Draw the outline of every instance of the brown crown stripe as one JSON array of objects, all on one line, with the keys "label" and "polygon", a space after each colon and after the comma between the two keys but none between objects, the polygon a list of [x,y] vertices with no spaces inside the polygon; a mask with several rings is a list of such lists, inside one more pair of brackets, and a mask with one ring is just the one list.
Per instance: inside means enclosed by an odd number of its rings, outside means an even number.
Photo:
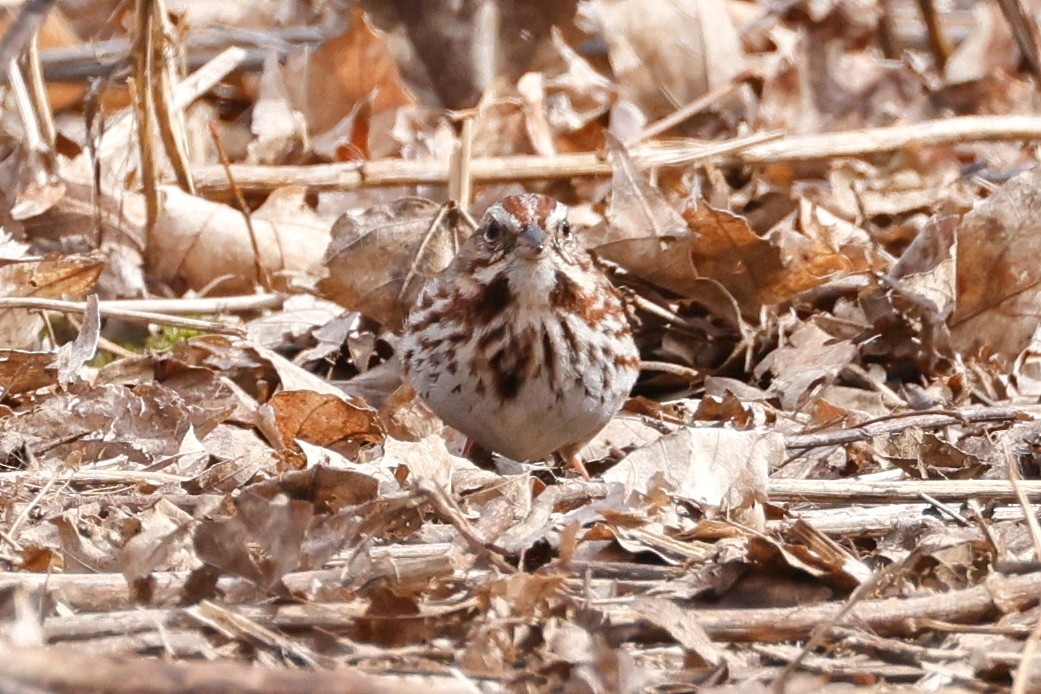
[{"label": "brown crown stripe", "polygon": [[554,198],[543,195],[537,195],[535,198],[536,205],[535,210],[536,216],[538,220],[545,220],[552,214],[559,204]]},{"label": "brown crown stripe", "polygon": [[520,227],[526,226],[531,220],[530,208],[526,203],[525,196],[519,195],[512,195],[504,198],[499,204],[503,210],[517,221]]},{"label": "brown crown stripe", "polygon": [[551,197],[537,194],[520,194],[505,197],[498,205],[516,221],[518,228],[523,228],[532,224],[544,224],[546,219],[553,213],[559,203]]}]

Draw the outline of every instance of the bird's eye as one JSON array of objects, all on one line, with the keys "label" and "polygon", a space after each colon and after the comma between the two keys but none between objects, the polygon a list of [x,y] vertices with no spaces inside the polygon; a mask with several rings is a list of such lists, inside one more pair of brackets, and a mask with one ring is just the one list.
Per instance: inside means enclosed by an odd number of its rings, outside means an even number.
[{"label": "bird's eye", "polygon": [[562,237],[566,239],[572,237],[572,230],[569,222],[565,221],[561,226],[561,233]]},{"label": "bird's eye", "polygon": [[489,222],[483,233],[483,237],[486,242],[493,243],[499,240],[503,235],[503,226],[497,222],[491,221],[493,222]]}]

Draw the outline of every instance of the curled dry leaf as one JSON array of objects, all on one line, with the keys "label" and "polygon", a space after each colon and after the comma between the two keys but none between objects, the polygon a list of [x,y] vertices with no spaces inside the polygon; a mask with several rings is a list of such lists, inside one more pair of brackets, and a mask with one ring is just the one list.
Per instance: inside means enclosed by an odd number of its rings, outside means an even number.
[{"label": "curled dry leaf", "polygon": [[200,563],[193,553],[190,530],[192,519],[190,515],[164,499],[160,499],[154,506],[138,514],[128,525],[127,531],[135,533],[126,542],[119,554],[120,569],[132,591],[145,602],[149,602],[151,587],[147,577],[155,570],[179,571],[196,569]]},{"label": "curled dry leaf", "polygon": [[1034,168],[1014,177],[989,199],[964,216],[957,237],[957,304],[950,321],[952,343],[959,352],[970,353],[985,349],[1011,359],[1026,347],[1041,315],[1041,263],[1036,262],[1041,252],[1041,169]]},{"label": "curled dry leaf", "polygon": [[[760,306],[773,301],[763,301],[768,298],[773,299],[786,272],[779,249],[755,234],[745,219],[728,211],[716,209],[702,202],[695,205],[688,205],[683,214],[686,221],[695,236],[690,248],[690,260],[697,274],[715,281],[727,291],[745,316],[755,316]],[[716,315],[727,315],[717,308]],[[714,294],[702,291],[702,296]]]},{"label": "curled dry leaf", "polygon": [[155,377],[164,386],[178,393],[184,401],[195,433],[200,437],[205,437],[219,425],[234,415],[240,408],[246,410],[247,419],[257,405],[235,389],[234,384],[208,368],[189,366],[178,360],[172,358],[157,363]]},{"label": "curled dry leaf", "polygon": [[351,399],[345,393],[327,381],[309,372],[272,350],[253,343],[251,350],[261,359],[267,362],[277,375],[283,391],[304,390],[347,400]]},{"label": "curled dry leaf", "polygon": [[671,207],[659,190],[648,182],[643,174],[638,171],[622,145],[617,140],[609,139],[608,146],[612,170],[611,198],[607,216],[608,225],[589,233],[591,250],[644,279],[686,297],[696,294],[698,286],[698,276],[691,262],[694,238],[681,214]]},{"label": "curled dry leaf", "polygon": [[801,215],[802,229],[785,229],[765,239],[756,234],[744,217],[697,200],[687,205],[682,213],[676,211],[636,168],[622,145],[612,141],[609,146],[613,171],[611,203],[608,212],[609,226],[594,243],[594,251],[644,279],[685,297],[695,297],[721,316],[732,315],[734,301],[746,317],[757,316],[762,306],[779,304],[800,292],[869,265],[850,238],[862,232],[814,207]]},{"label": "curled dry leaf", "polygon": [[100,335],[101,322],[99,312],[97,295],[92,294],[88,299],[84,313],[83,322],[76,338],[60,347],[51,368],[56,369],[59,384],[65,385],[73,381],[84,364],[95,356]]},{"label": "curled dry leaf", "polygon": [[551,32],[552,46],[557,55],[545,71],[545,98],[546,118],[557,133],[570,133],[581,129],[608,112],[615,95],[615,89],[612,82],[599,73],[581,56],[567,44],[558,28],[554,27]]},{"label": "curled dry leaf", "polygon": [[372,475],[358,469],[344,469],[321,465],[317,465],[306,470],[292,471],[280,476],[251,485],[248,490],[254,494],[271,499],[282,493],[294,499],[305,500],[312,502],[316,514],[329,513],[337,513],[346,508],[355,506],[377,499],[380,482]]},{"label": "curled dry leaf", "polygon": [[249,161],[258,163],[271,164],[281,163],[298,148],[303,146],[306,135],[306,125],[302,114],[291,107],[281,66],[277,54],[273,52],[266,57],[260,81],[258,97],[252,111],[251,131],[255,138],[248,145]]},{"label": "curled dry leaf", "polygon": [[837,339],[822,329],[814,322],[804,322],[788,337],[788,344],[775,350],[765,357],[754,371],[759,378],[768,371],[774,376],[769,391],[779,396],[785,409],[796,408],[811,389],[830,379],[834,379],[844,367],[850,363],[856,354],[856,348],[850,340]]},{"label": "curled dry leaf", "polygon": [[768,473],[783,462],[785,449],[783,436],[778,433],[759,431],[739,431],[723,428],[691,428],[687,427],[663,437],[656,442],[632,452],[602,476],[605,481],[622,483],[626,488],[646,495],[658,487],[671,495],[698,503],[705,509],[716,509],[724,513],[746,512],[767,499]]},{"label": "curled dry leaf", "polygon": [[368,536],[359,536],[359,531],[377,515],[385,512],[382,500],[388,498],[387,486],[360,465],[349,468],[341,468],[324,465],[317,465],[306,470],[294,471],[252,485],[247,489],[250,493],[270,499],[289,497],[298,503],[310,503],[312,514],[304,531],[304,536],[299,548],[298,568],[307,569],[319,567],[345,545],[368,540]]},{"label": "curled dry leaf", "polygon": [[399,385],[379,406],[380,419],[387,430],[388,435],[397,439],[408,441],[414,441],[443,432],[445,428],[441,421],[416,395],[414,388],[406,383],[401,383],[400,368],[397,377]]},{"label": "curled dry leaf", "polygon": [[936,319],[944,320],[949,316],[955,305],[957,286],[957,218],[949,214],[940,214],[930,219],[923,227],[892,269],[891,274],[903,294],[913,299],[916,303],[929,309]]},{"label": "curled dry leaf", "polygon": [[623,98],[637,105],[648,118],[655,119],[665,116],[714,88],[724,84],[743,69],[744,58],[738,33],[730,20],[724,0],[591,0],[588,4],[601,24],[602,34],[608,45],[608,55]]},{"label": "curled dry leaf", "polygon": [[270,197],[267,203],[252,214],[252,233],[239,209],[187,194],[175,187],[163,187],[161,206],[148,250],[148,260],[153,271],[161,280],[181,279],[193,288],[201,288],[221,277],[221,290],[250,289],[258,281],[254,239],[260,256],[259,264],[270,275],[281,273],[318,273],[322,250],[328,242],[330,222],[313,213],[303,203],[303,190],[298,188]]},{"label": "curled dry leaf", "polygon": [[450,493],[452,489],[452,473],[457,467],[474,468],[473,464],[464,459],[454,457],[450,455],[445,445],[444,439],[438,436],[429,436],[421,440],[413,442],[388,439],[384,445],[384,456],[381,462],[384,466],[391,467],[392,471],[399,466],[405,467],[412,480],[424,479],[429,480],[442,489]]},{"label": "curled dry leaf", "polygon": [[[415,101],[403,80],[393,54],[384,35],[372,27],[363,11],[356,8],[351,13],[350,25],[344,33],[327,41],[318,49],[309,55],[306,70],[298,79],[291,79],[288,85],[296,104],[306,115],[311,132],[319,133],[331,128],[361,105],[370,117],[402,106],[412,105]],[[353,143],[364,148],[367,137],[360,136],[368,131],[368,117],[364,123],[355,122]],[[293,66],[303,70],[303,66],[298,64]]]},{"label": "curled dry leaf", "polygon": [[423,285],[438,272],[445,268],[455,255],[461,241],[470,233],[455,207],[443,207],[429,200],[418,198],[403,198],[388,205],[372,208],[359,215],[344,215],[333,225],[332,238],[325,256],[330,276],[320,283],[320,289],[327,298],[391,327],[400,326]]},{"label": "curled dry leaf", "polygon": [[273,474],[278,471],[275,452],[251,430],[225,424],[219,426],[207,435],[201,442],[214,461],[204,471],[185,485],[191,492],[231,492],[245,484],[262,472]]},{"label": "curled dry leaf", "polygon": [[862,357],[894,359],[916,364],[926,373],[932,372],[938,361],[949,359],[952,354],[950,330],[948,320],[957,302],[957,229],[960,223],[957,216],[942,212],[930,219],[920,230],[914,240],[894,266],[882,286],[872,292],[863,294],[859,302],[866,319],[874,327],[875,335],[860,346]]},{"label": "curled dry leaf", "polygon": [[633,601],[631,608],[634,615],[666,631],[684,650],[690,659],[694,659],[698,668],[715,668],[726,663],[724,652],[713,644],[712,640],[698,622],[694,610],[684,608],[670,600],[654,597],[640,597]]},{"label": "curled dry leaf", "polygon": [[603,429],[580,450],[579,455],[584,461],[600,460],[607,458],[617,451],[624,451],[648,444],[660,437],[661,433],[659,429],[652,425],[648,419],[621,414],[611,419]]},{"label": "curled dry leaf", "polygon": [[114,572],[118,570],[118,549],[113,542],[119,537],[107,531],[106,525],[98,516],[91,513],[91,509],[69,509],[50,521],[57,529],[64,572],[77,573]]},{"label": "curled dry leaf", "polygon": [[798,227],[781,227],[764,239],[756,234],[746,219],[730,212],[700,203],[686,206],[683,215],[697,239],[692,245],[692,263],[699,275],[715,280],[733,296],[745,316],[756,316],[761,307],[777,305],[804,291],[853,272],[868,269],[868,259],[860,253],[867,240],[864,232],[835,217],[822,208],[806,204],[801,207]]},{"label": "curled dry leaf", "polygon": [[984,79],[998,69],[1010,70],[1015,63],[1022,59],[1015,46],[1015,42],[1007,21],[1002,15],[1000,4],[980,3],[971,4],[972,19],[967,24],[971,29],[967,37],[957,47],[943,66],[943,76],[947,84],[966,83]]}]

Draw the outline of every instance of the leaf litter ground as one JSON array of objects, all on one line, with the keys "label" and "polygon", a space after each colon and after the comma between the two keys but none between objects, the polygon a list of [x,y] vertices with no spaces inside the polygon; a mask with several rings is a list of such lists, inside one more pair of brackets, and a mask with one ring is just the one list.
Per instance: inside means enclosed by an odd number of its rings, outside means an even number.
[{"label": "leaf litter ground", "polygon": [[[350,10],[288,1],[251,3],[248,14],[202,2],[140,4],[133,12],[99,0],[70,6],[30,3],[6,25],[11,49],[38,23],[40,49],[12,68],[1,124],[6,205],[0,274],[2,517],[0,521],[0,689],[15,691],[452,691],[1033,691],[1038,680],[1041,533],[1033,506],[1041,498],[1038,223],[1041,218],[1036,33],[1021,3],[806,2],[598,0],[544,4],[488,3],[348,3]],[[401,384],[395,335],[419,287],[445,265],[489,203],[528,188],[569,203],[572,223],[628,298],[645,365],[632,400],[585,451],[592,480],[573,479],[551,467],[463,457],[464,445]],[[134,81],[111,75],[111,56],[132,57]]]}]

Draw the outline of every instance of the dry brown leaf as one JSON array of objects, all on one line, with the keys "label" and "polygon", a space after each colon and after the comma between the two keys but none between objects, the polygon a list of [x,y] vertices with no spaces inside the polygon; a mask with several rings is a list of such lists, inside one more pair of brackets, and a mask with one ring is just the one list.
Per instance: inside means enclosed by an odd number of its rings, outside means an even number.
[{"label": "dry brown leaf", "polygon": [[284,574],[297,568],[306,528],[313,514],[311,504],[305,501],[291,499],[281,494],[270,499],[245,491],[233,498],[230,515],[201,522],[194,534],[195,548],[201,560],[223,571],[248,579],[264,590],[277,590]]},{"label": "dry brown leaf", "polygon": [[615,96],[615,88],[612,82],[595,70],[588,62],[566,43],[558,28],[554,27],[551,33],[552,46],[556,53],[553,62],[543,67],[546,95],[545,100],[546,118],[557,134],[570,133],[580,130],[607,113]]},{"label": "dry brown leaf", "polygon": [[692,249],[696,239],[689,229],[681,214],[672,208],[657,189],[648,183],[644,175],[638,171],[622,145],[615,140],[610,140],[608,144],[613,171],[610,204],[607,215],[608,224],[589,233],[589,248],[603,257],[616,263],[651,283],[664,287],[682,296],[693,296],[698,290],[698,276],[691,262]]},{"label": "dry brown leaf", "polygon": [[346,400],[352,400],[349,396],[330,382],[310,372],[295,364],[276,352],[260,345],[252,344],[249,351],[254,354],[269,365],[277,376],[283,390],[288,391],[305,390]]},{"label": "dry brown leaf", "polygon": [[128,524],[127,533],[134,533],[127,540],[119,554],[120,569],[132,591],[142,602],[150,602],[151,587],[148,578],[153,571],[162,570],[178,571],[198,569],[199,561],[193,550],[191,535],[191,516],[164,499],[160,499],[154,506],[136,515],[132,522]]},{"label": "dry brown leaf", "polygon": [[524,114],[525,128],[528,138],[535,153],[544,156],[554,156],[556,152],[552,129],[546,118],[546,93],[544,76],[539,71],[524,74],[518,81],[516,87]]},{"label": "dry brown leaf", "polygon": [[99,313],[97,295],[92,294],[88,299],[81,327],[75,340],[59,347],[54,362],[49,366],[57,371],[58,382],[64,386],[76,379],[79,371],[84,364],[95,356],[97,349],[100,333],[101,321]]},{"label": "dry brown leaf", "polygon": [[835,378],[843,368],[851,362],[856,353],[856,348],[850,340],[837,339],[812,322],[802,322],[788,338],[787,344],[768,354],[754,371],[760,377],[768,371],[774,375],[770,391],[779,396],[785,409],[797,409],[815,387]]},{"label": "dry brown leaf", "polygon": [[943,76],[947,84],[956,84],[981,80],[992,74],[997,68],[1010,69],[1019,57],[1007,20],[1002,14],[1000,6],[986,3],[973,3],[971,10],[973,15],[969,34],[956,48],[943,67]]},{"label": "dry brown leaf", "polygon": [[[303,78],[289,84],[290,91],[297,87],[295,103],[305,112],[311,132],[320,133],[331,128],[361,105],[370,116],[400,107],[414,104],[414,99],[401,77],[400,72],[384,35],[372,27],[364,11],[355,7],[351,13],[350,24],[346,32],[327,41],[309,56],[306,74]],[[356,137],[351,138],[355,145],[364,145],[368,137],[361,137],[361,131],[368,132],[368,118],[362,123],[356,123],[354,128]]]},{"label": "dry brown leaf", "polygon": [[[104,266],[105,258],[101,253],[86,255],[70,254],[53,258],[0,262],[0,297],[23,297],[65,299],[81,299],[94,289]],[[0,310],[0,344],[9,349],[28,349],[38,346],[42,320],[37,313],[14,308]]]},{"label": "dry brown leaf", "polygon": [[263,72],[260,79],[258,97],[252,111],[251,132],[255,138],[248,143],[248,161],[263,164],[277,164],[285,162],[293,153],[303,148],[306,137],[306,124],[303,114],[292,108],[277,54],[271,52],[265,60]]},{"label": "dry brown leaf", "polygon": [[652,624],[665,630],[687,652],[688,656],[697,659],[694,663],[688,661],[685,665],[704,668],[715,668],[725,664],[725,656],[713,643],[711,639],[698,622],[694,610],[684,609],[672,601],[653,597],[640,597],[632,603],[631,608],[636,615]]},{"label": "dry brown leaf", "polygon": [[638,106],[649,119],[657,119],[667,115],[710,90],[726,83],[743,69],[744,58],[739,36],[728,15],[724,0],[592,0],[587,5],[602,25],[603,38],[607,41],[610,62],[622,96]]},{"label": "dry brown leaf", "polygon": [[661,436],[661,431],[645,418],[622,415],[616,416],[579,451],[579,457],[585,461],[592,461],[605,459],[619,451],[626,451],[641,446],[649,444]]},{"label": "dry brown leaf", "polygon": [[473,121],[473,156],[506,156],[512,154],[524,154],[533,152],[532,145],[528,132],[527,117],[515,87],[504,79],[499,79],[491,84],[484,92],[476,108],[476,115]]},{"label": "dry brown leaf", "polygon": [[602,476],[605,481],[621,483],[626,489],[648,494],[659,487],[667,494],[696,502],[705,510],[714,509],[730,513],[746,512],[767,498],[768,473],[784,460],[784,442],[781,434],[758,431],[739,431],[723,428],[687,428],[666,435],[656,442],[632,452]]},{"label": "dry brown leaf", "polygon": [[380,420],[387,430],[388,436],[405,441],[416,441],[432,435],[441,434],[445,428],[443,422],[418,398],[414,389],[409,384],[400,384],[379,407]]},{"label": "dry brown leaf", "polygon": [[56,375],[53,370],[49,369],[54,360],[54,354],[50,352],[33,352],[2,349],[0,353],[0,386],[6,394],[17,394],[27,392],[55,383]]},{"label": "dry brown leaf", "polygon": [[265,472],[272,474],[278,471],[275,453],[254,431],[225,424],[217,427],[202,439],[202,444],[214,461],[206,470],[195,477],[189,485],[193,491],[216,492],[231,492],[247,483],[260,473]]},{"label": "dry brown leaf", "polygon": [[210,368],[190,366],[175,358],[161,360],[156,366],[154,378],[167,388],[179,394],[184,401],[195,433],[201,437],[205,437],[220,424],[233,417],[239,408],[247,409],[245,418],[240,413],[239,420],[251,421],[251,416],[256,407],[256,403],[243,396],[228,379],[221,377]]},{"label": "dry brown leaf", "polygon": [[778,290],[786,275],[780,250],[755,234],[746,219],[727,211],[713,208],[704,202],[685,208],[684,217],[695,237],[690,246],[690,259],[697,275],[713,279],[727,289],[745,315],[754,316],[762,303],[770,303],[781,294]]},{"label": "dry brown leaf", "polygon": [[393,328],[403,321],[423,285],[438,272],[445,268],[455,255],[461,242],[469,233],[455,208],[444,208],[431,201],[418,198],[403,198],[389,205],[372,208],[359,216],[345,215],[335,223],[325,261],[329,270],[329,277],[320,283],[320,289],[327,298]]},{"label": "dry brown leaf", "polygon": [[1041,265],[1035,259],[1041,255],[1041,169],[1032,169],[1010,179],[997,193],[964,216],[957,234],[957,303],[949,322],[955,350],[967,355],[986,350],[1011,360],[1026,347],[1041,315]]},{"label": "dry brown leaf", "polygon": [[[251,233],[240,211],[232,207],[189,195],[174,187],[163,187],[161,207],[147,255],[153,272],[163,280],[182,280],[194,288],[201,288],[218,279],[223,280],[220,286],[223,291],[248,290],[257,282],[257,265]],[[331,223],[310,211],[302,204],[289,205],[277,195],[267,204],[279,206],[279,214],[273,215],[262,208],[252,215],[252,228],[260,258],[259,264],[270,275],[281,273],[318,273],[321,263],[321,254],[328,241]],[[303,199],[302,189],[293,189],[285,193],[298,203]]]},{"label": "dry brown leaf", "polygon": [[930,308],[937,322],[946,320],[955,306],[957,286],[957,246],[956,233],[959,220],[949,213],[933,217],[921,230],[893,268],[891,274],[899,283],[901,292],[913,298],[921,305]]},{"label": "dry brown leaf", "polygon": [[82,460],[96,461],[124,456],[133,463],[150,464],[157,458],[176,454],[191,424],[186,405],[177,393],[155,382],[140,384],[132,389],[109,385],[87,387],[71,384],[69,391],[53,395],[43,400],[34,408],[18,416],[0,420],[0,441],[26,437],[30,440],[45,440],[53,442],[39,460],[72,464],[74,452]]},{"label": "dry brown leaf", "polygon": [[393,470],[400,466],[406,468],[411,481],[428,480],[447,492],[451,492],[453,472],[459,468],[473,467],[469,461],[451,456],[445,445],[444,439],[438,436],[429,436],[419,441],[411,442],[387,439],[384,444],[384,456],[380,464]]},{"label": "dry brown leaf", "polygon": [[61,516],[49,520],[58,530],[64,571],[72,573],[97,573],[118,571],[118,562],[119,552],[115,542],[118,536],[108,532],[100,518],[88,508],[66,510]]},{"label": "dry brown leaf", "polygon": [[297,438],[336,450],[355,450],[363,444],[377,444],[382,442],[382,431],[373,409],[346,402],[343,398],[307,391],[282,391],[271,398],[265,407],[269,407],[274,412],[276,425],[284,446],[288,446]]}]

